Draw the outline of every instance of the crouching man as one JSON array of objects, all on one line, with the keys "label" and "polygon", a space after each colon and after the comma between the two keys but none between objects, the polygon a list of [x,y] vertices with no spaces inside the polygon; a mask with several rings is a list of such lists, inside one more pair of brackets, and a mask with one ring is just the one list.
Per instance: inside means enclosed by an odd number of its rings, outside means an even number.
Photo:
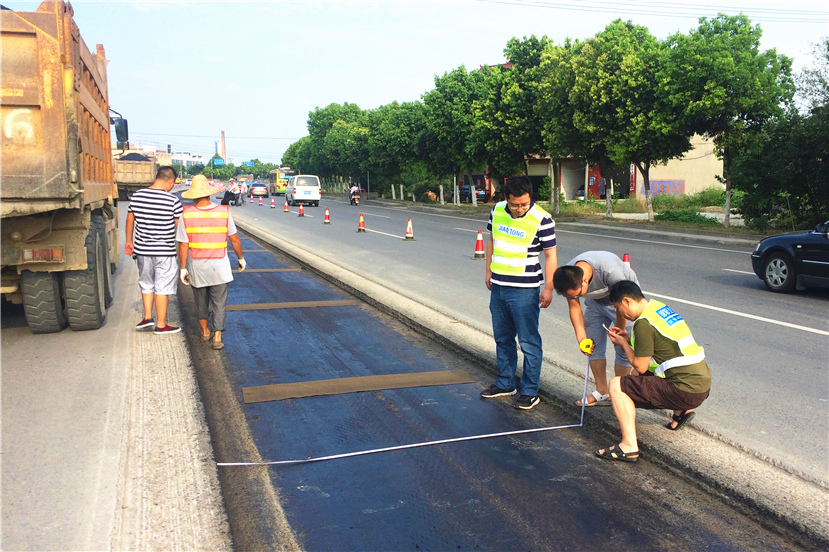
[{"label": "crouching man", "polygon": [[617,327],[611,327],[608,334],[611,341],[624,349],[627,359],[638,373],[649,377],[616,377],[611,380],[609,387],[613,409],[621,427],[622,439],[620,443],[597,451],[596,455],[605,459],[633,462],[638,461],[639,451],[635,425],[635,408],[674,410],[672,419],[665,427],[671,430],[678,430],[694,416],[694,410],[709,396],[711,381],[710,369],[705,360],[704,350],[696,343],[684,319],[669,307],[657,301],[646,299],[638,285],[631,281],[621,281],[611,286],[609,298],[621,316],[634,322],[632,335]]}]

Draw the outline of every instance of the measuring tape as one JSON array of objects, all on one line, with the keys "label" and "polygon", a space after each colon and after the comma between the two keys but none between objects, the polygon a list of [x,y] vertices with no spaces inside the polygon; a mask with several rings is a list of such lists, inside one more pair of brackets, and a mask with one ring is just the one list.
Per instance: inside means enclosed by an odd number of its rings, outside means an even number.
[{"label": "measuring tape", "polygon": [[573,424],[502,432],[461,437],[402,445],[324,456],[295,460],[268,461],[256,462],[219,462],[216,466],[225,467],[234,467],[287,465],[306,464],[316,462],[368,455],[372,454],[430,446],[514,435],[535,433],[560,429],[579,427],[583,426],[584,411],[586,403],[590,364],[588,358],[584,384],[579,424]]}]

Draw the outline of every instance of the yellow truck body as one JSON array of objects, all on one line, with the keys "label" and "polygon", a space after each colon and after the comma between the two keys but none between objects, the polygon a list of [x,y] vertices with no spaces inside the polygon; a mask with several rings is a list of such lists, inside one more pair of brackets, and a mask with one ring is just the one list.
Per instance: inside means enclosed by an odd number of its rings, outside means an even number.
[{"label": "yellow truck body", "polygon": [[[2,248],[2,294],[14,302],[23,302],[31,330],[38,332],[59,331],[68,320],[73,329],[93,329],[104,323],[107,303],[111,301],[110,275],[119,259],[117,191],[113,178],[105,51],[101,44],[93,54],[86,46],[75,23],[71,5],[61,1],[42,2],[35,12],[0,11],[0,204]],[[50,313],[30,303],[56,303]],[[96,296],[89,302],[83,298],[90,293]]]}]

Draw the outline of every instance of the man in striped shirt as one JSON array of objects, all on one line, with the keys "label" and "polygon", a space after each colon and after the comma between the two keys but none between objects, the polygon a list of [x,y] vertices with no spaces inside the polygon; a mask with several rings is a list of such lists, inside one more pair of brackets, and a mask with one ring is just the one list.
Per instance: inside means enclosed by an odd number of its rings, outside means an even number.
[{"label": "man in striped shirt", "polygon": [[[508,178],[504,188],[505,201],[497,203],[491,213],[487,228],[490,233],[486,255],[486,287],[491,290],[490,306],[497,356],[498,376],[494,384],[480,395],[485,399],[517,394],[514,378],[517,368],[517,354],[516,337],[524,355],[523,373],[520,385],[520,395],[513,406],[527,411],[540,402],[538,396],[542,357],[542,342],[539,330],[540,308],[547,308],[552,300],[553,290],[553,275],[557,265],[555,226],[551,216],[532,201],[532,184],[526,176]],[[544,272],[541,267],[540,256],[544,255]]]},{"label": "man in striped shirt", "polygon": [[[180,200],[170,192],[174,186],[177,175],[173,167],[165,166],[158,170],[154,183],[149,187],[138,190],[131,197],[127,216],[125,254],[134,256],[137,260],[144,312],[144,318],[136,325],[136,329],[155,326],[154,334],[178,333],[182,328],[166,324],[168,297],[177,293],[178,271],[176,241],[175,237],[178,222],[182,214],[182,206]],[[154,303],[158,319],[156,323],[151,316]]]}]

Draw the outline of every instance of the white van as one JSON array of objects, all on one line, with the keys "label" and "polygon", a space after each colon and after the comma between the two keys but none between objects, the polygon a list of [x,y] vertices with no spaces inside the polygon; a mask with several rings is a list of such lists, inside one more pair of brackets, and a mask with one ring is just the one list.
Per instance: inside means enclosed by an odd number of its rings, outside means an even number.
[{"label": "white van", "polygon": [[321,198],[321,187],[318,176],[312,175],[296,175],[290,177],[286,189],[286,201],[291,205],[306,203],[311,205],[318,206]]}]

